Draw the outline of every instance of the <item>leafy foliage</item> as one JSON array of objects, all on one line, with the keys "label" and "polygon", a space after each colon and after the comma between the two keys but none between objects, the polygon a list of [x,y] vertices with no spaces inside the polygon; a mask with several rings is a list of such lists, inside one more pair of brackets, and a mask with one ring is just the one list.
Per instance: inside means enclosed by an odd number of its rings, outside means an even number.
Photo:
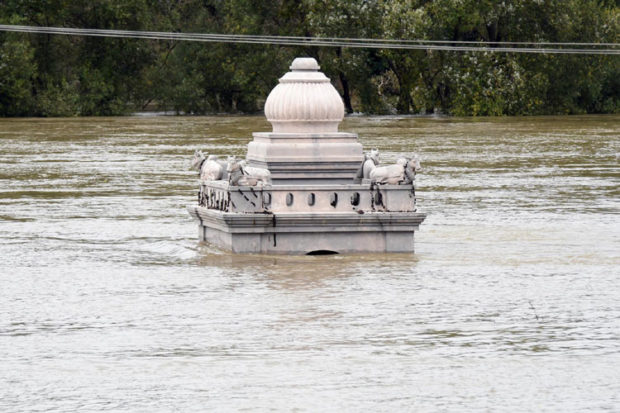
[{"label": "leafy foliage", "polygon": [[[615,56],[539,55],[508,53],[489,53],[243,45],[0,33],[0,116],[32,116],[114,115],[154,109],[190,114],[260,111],[268,94],[295,56],[314,56],[341,93],[347,112],[384,113],[443,113],[480,116],[587,113],[618,113],[620,105],[620,60]],[[620,15],[616,1],[590,0],[507,1],[479,0],[278,0],[266,2],[255,0],[5,0],[0,3],[0,22],[9,24],[138,30],[332,37],[487,41],[618,42]]]}]

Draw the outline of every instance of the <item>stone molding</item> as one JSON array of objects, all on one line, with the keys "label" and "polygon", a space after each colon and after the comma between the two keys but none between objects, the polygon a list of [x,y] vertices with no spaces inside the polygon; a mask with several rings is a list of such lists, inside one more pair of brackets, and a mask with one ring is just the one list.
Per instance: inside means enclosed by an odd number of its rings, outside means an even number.
[{"label": "stone molding", "polygon": [[202,225],[214,226],[225,232],[275,233],[288,232],[310,233],[323,232],[327,230],[337,232],[357,232],[396,231],[412,232],[417,229],[427,216],[423,213],[399,212],[374,212],[363,214],[337,212],[333,213],[307,213],[243,214],[218,211],[193,205],[189,205],[187,209],[191,216],[200,221]]}]

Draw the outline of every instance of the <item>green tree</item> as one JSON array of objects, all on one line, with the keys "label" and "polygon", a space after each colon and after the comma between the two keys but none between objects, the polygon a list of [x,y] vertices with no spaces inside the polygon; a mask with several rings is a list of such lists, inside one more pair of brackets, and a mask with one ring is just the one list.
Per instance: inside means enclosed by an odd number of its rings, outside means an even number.
[{"label": "green tree", "polygon": [[36,74],[36,65],[33,60],[34,50],[27,42],[13,39],[6,39],[0,43],[0,116],[23,116],[31,114],[35,105],[32,87],[32,81]]},{"label": "green tree", "polygon": [[[375,78],[387,69],[384,60],[379,57],[377,51],[373,49],[343,48],[342,47],[332,48],[319,48],[314,56],[318,58],[324,71],[336,82],[343,99],[346,111],[350,113],[354,111],[354,100],[358,100],[360,110],[368,112],[384,112],[385,108],[376,92]],[[306,2],[308,11],[307,18],[310,35],[314,37],[365,38],[381,38],[380,23],[381,12],[378,1],[372,0],[353,1],[341,0],[318,0]]]},{"label": "green tree", "polygon": [[[0,116],[24,116],[117,115],[151,107],[191,114],[222,112],[255,112],[261,110],[267,95],[295,56],[314,56],[341,93],[347,112],[386,113],[428,113],[436,111],[460,115],[497,115],[619,112],[620,62],[617,56],[599,56],[371,49],[181,42],[51,35],[5,34],[0,34]],[[619,8],[615,0],[515,0],[498,2],[493,0],[278,0],[268,2],[251,0],[5,0],[0,3],[0,23],[28,25],[162,31],[331,37],[490,42],[572,42],[617,43],[620,30]]]}]

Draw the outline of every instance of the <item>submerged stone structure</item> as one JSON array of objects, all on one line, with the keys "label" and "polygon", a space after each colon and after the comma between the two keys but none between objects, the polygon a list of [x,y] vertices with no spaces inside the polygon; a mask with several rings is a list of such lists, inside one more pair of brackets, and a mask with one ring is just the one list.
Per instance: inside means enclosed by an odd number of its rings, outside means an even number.
[{"label": "submerged stone structure", "polygon": [[267,98],[264,113],[273,128],[272,132],[254,133],[248,148],[246,160],[242,161],[229,157],[226,161],[197,152],[193,165],[201,172],[198,204],[188,206],[189,214],[197,220],[200,239],[236,253],[282,253],[305,254],[328,252],[342,253],[359,252],[414,252],[414,234],[427,215],[417,212],[414,177],[419,165],[416,157],[401,157],[394,165],[380,166],[377,151],[365,154],[356,134],[337,131],[344,116],[344,106],[340,96],[313,58],[297,58]]}]

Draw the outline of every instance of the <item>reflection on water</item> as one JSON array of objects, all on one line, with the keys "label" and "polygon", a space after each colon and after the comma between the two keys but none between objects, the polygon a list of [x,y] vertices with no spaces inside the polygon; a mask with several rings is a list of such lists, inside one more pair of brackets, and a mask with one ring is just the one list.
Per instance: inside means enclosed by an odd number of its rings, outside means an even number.
[{"label": "reflection on water", "polygon": [[299,256],[233,255],[197,241],[197,229],[183,208],[194,201],[197,185],[188,161],[198,147],[210,153],[243,155],[252,131],[269,130],[261,117],[190,117],[43,119],[0,119],[0,362],[0,411],[44,411],[111,410],[117,411],[292,410],[499,410],[552,411],[616,410],[620,403],[620,296],[619,166],[619,116],[568,117],[477,119],[389,117],[347,119],[341,129],[358,132],[365,148],[378,147],[387,163],[403,152],[420,152],[424,170],[417,181],[423,208],[429,215],[416,237],[416,254]]}]

